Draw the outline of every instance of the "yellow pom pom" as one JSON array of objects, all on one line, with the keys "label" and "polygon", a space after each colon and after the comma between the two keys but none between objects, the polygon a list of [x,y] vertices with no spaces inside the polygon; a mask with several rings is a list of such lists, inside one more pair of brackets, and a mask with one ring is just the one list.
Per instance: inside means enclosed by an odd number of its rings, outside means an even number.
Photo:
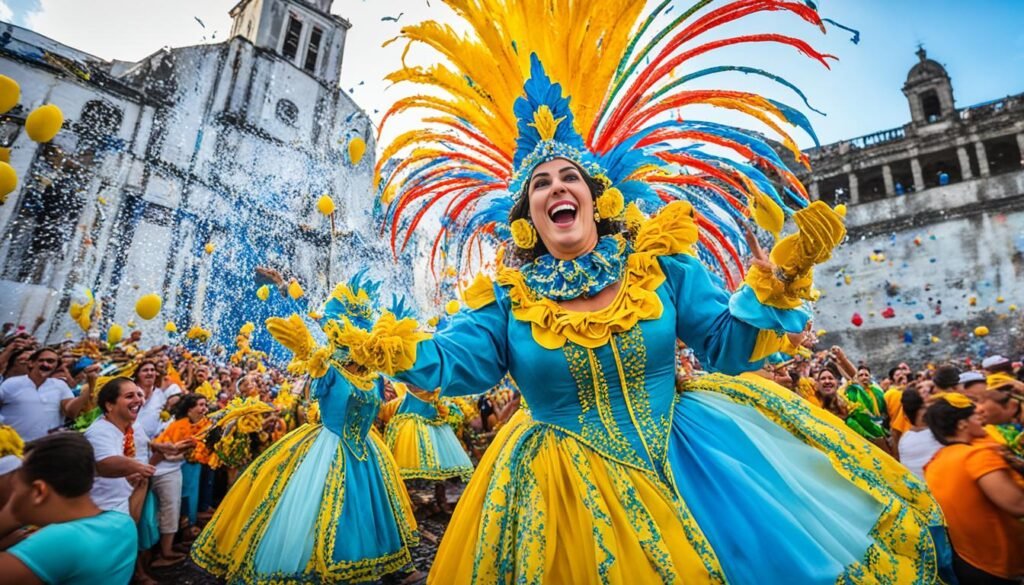
[{"label": "yellow pom pom", "polygon": [[999,303],[1003,303],[1005,300],[1003,296],[999,296],[996,298],[996,302]]},{"label": "yellow pom pom", "polygon": [[436,327],[439,323],[439,317],[436,316],[429,318],[427,324],[431,327]]},{"label": "yellow pom pom", "polygon": [[1010,304],[1008,308],[1009,311],[1013,312],[1017,311],[1018,307],[1014,304]]},{"label": "yellow pom pom", "polygon": [[204,247],[204,251],[207,255],[212,254],[215,250],[215,245],[211,242],[207,242]]},{"label": "yellow pom pom", "polygon": [[297,300],[303,296],[304,292],[300,284],[296,280],[292,280],[288,286],[288,293],[291,298]]},{"label": "yellow pom pom", "polygon": [[16,172],[12,166],[6,162],[0,161],[0,203],[4,202],[6,198],[17,186],[18,177]]},{"label": "yellow pom pom", "polygon": [[168,321],[165,326],[165,331],[168,333],[175,333],[178,331],[176,326],[174,322],[172,321]]},{"label": "yellow pom pom", "polygon": [[931,343],[935,344],[940,342],[940,338],[936,336],[932,336],[931,339]]},{"label": "yellow pom pom", "polygon": [[977,297],[973,296],[969,297],[968,302],[970,306],[976,306],[977,304]]},{"label": "yellow pom pom", "polygon": [[147,294],[139,298],[135,308],[138,315],[144,320],[151,320],[158,314],[162,306],[162,298],[156,294]]},{"label": "yellow pom pom", "polygon": [[122,340],[124,331],[122,327],[118,324],[114,323],[110,327],[107,334],[107,340],[108,344],[115,344]]},{"label": "yellow pom pom", "polygon": [[132,319],[130,319],[126,324],[128,328],[133,328],[137,327],[137,323]]},{"label": "yellow pom pom", "polygon": [[0,457],[12,455],[20,457],[23,455],[24,441],[13,427],[6,425],[0,425]]},{"label": "yellow pom pom", "polygon": [[29,114],[25,122],[25,129],[30,138],[34,141],[42,143],[48,142],[54,138],[61,128],[64,120],[61,110],[55,105],[51,104],[47,104],[36,109]]},{"label": "yellow pom pom", "polygon": [[247,322],[240,328],[240,332],[245,335],[251,335],[255,329],[255,324],[252,322]]},{"label": "yellow pom pom", "polygon": [[446,313],[450,315],[454,315],[460,310],[461,306],[458,300],[451,300],[446,303],[445,308]]},{"label": "yellow pom pom", "polygon": [[979,326],[974,329],[974,335],[978,337],[983,337],[989,335],[989,329],[985,326]]},{"label": "yellow pom pom", "polygon": [[537,233],[531,224],[523,217],[512,222],[510,228],[515,245],[522,249],[531,249],[536,245],[537,237]]},{"label": "yellow pom pom", "polygon": [[4,147],[0,147],[0,162],[10,163],[10,157],[11,149]]},{"label": "yellow pom pom", "polygon": [[624,212],[624,199],[620,190],[613,187],[606,190],[597,200],[597,210],[601,218],[606,219],[612,219],[617,218]]},{"label": "yellow pom pom", "polygon": [[202,343],[208,341],[212,335],[210,331],[204,329],[197,325],[193,325],[186,334],[187,339],[195,340]]},{"label": "yellow pom pom", "polygon": [[13,79],[4,75],[0,75],[0,115],[5,114],[16,106],[20,98],[20,88],[17,82]]},{"label": "yellow pom pom", "polygon": [[820,337],[818,338],[825,336],[827,332],[825,329],[818,329],[816,333],[817,337]]},{"label": "yellow pom pom", "polygon": [[845,217],[847,213],[847,208],[845,204],[840,204],[834,207],[835,213],[841,217]]},{"label": "yellow pom pom", "polygon": [[364,154],[366,148],[366,144],[363,138],[358,136],[351,139],[348,144],[348,153],[351,164],[356,165],[360,162]]},{"label": "yellow pom pom", "polygon": [[626,206],[625,213],[625,219],[626,227],[631,231],[638,231],[646,220],[646,218],[643,213],[635,203],[631,202]]},{"label": "yellow pom pom", "polygon": [[336,208],[333,200],[330,196],[325,194],[319,198],[316,204],[317,210],[324,215],[330,215],[334,213]]},{"label": "yellow pom pom", "polygon": [[256,294],[257,298],[261,301],[266,301],[269,297],[270,292],[268,285],[262,285],[257,289]]}]

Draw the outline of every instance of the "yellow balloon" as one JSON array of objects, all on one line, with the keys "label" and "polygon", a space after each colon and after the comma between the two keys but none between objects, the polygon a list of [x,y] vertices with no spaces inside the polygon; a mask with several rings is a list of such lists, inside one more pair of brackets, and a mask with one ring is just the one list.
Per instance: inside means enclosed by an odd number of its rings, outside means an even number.
[{"label": "yellow balloon", "polygon": [[156,294],[146,294],[139,298],[135,307],[138,315],[144,320],[151,320],[158,314],[162,306],[162,298]]},{"label": "yellow balloon", "polygon": [[979,326],[974,329],[974,334],[978,337],[983,337],[989,335],[989,329],[985,326]]},{"label": "yellow balloon", "polygon": [[269,297],[269,288],[266,284],[258,288],[256,292],[256,296],[258,297],[260,301],[266,301]]},{"label": "yellow balloon", "polygon": [[26,132],[33,141],[44,143],[53,139],[60,130],[64,120],[61,110],[55,105],[51,104],[47,104],[33,110],[26,119],[25,126]]},{"label": "yellow balloon", "polygon": [[115,344],[119,342],[123,337],[124,332],[122,327],[118,324],[114,323],[110,327],[107,334],[107,340],[108,344]]},{"label": "yellow balloon", "polygon": [[10,157],[11,149],[4,147],[0,147],[0,161],[7,163],[11,162],[10,161]]},{"label": "yellow balloon", "polygon": [[304,292],[301,286],[297,281],[293,280],[289,284],[288,289],[288,293],[291,298],[297,300],[303,296]]},{"label": "yellow balloon", "polygon": [[348,144],[348,152],[350,160],[353,165],[359,164],[365,152],[366,144],[363,138],[357,136],[351,139]]},{"label": "yellow balloon", "polygon": [[324,215],[329,215],[333,214],[336,208],[333,200],[330,196],[325,194],[319,198],[316,205],[319,212]]},{"label": "yellow balloon", "polygon": [[5,114],[18,104],[20,97],[20,88],[17,82],[13,79],[4,75],[0,75],[0,114]]},{"label": "yellow balloon", "polygon": [[451,300],[446,303],[445,308],[446,312],[450,315],[453,315],[459,311],[461,305],[460,305],[459,301],[455,300]]},{"label": "yellow balloon", "polygon": [[206,254],[211,254],[214,252],[215,248],[214,244],[211,242],[209,242],[204,246],[204,250]]},{"label": "yellow balloon", "polygon": [[165,326],[165,331],[169,333],[175,333],[177,332],[177,328],[174,322],[172,321],[168,321]]},{"label": "yellow balloon", "polygon": [[2,203],[11,192],[13,192],[17,185],[17,174],[13,167],[6,162],[0,161],[0,203]]}]

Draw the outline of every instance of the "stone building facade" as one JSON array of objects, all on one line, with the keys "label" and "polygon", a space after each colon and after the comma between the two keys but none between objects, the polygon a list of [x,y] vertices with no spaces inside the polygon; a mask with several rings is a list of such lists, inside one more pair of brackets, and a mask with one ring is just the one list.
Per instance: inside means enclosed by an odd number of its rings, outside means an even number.
[{"label": "stone building facade", "polygon": [[[1017,307],[1024,303],[1024,93],[960,109],[955,105],[952,81],[943,65],[929,58],[922,47],[902,89],[910,108],[910,121],[903,126],[808,150],[812,171],[794,169],[808,186],[813,198],[848,203],[849,240],[817,274],[824,295],[817,307],[817,325],[829,331],[824,342],[843,344],[853,354],[882,367],[897,359],[934,359],[996,352],[1017,355],[1024,351],[1024,327]],[[979,324],[988,327],[991,335],[979,338],[972,333]],[[857,327],[851,323],[854,312],[860,315],[864,324]]]},{"label": "stone building facade", "polygon": [[[377,243],[372,224],[373,127],[369,117],[339,88],[348,21],[330,13],[332,0],[241,0],[233,9],[232,38],[220,44],[164,49],[136,63],[105,61],[13,25],[0,23],[0,72],[21,83],[21,105],[0,119],[0,146],[11,148],[11,162],[21,180],[0,211],[0,321],[38,325],[38,334],[52,341],[77,330],[66,314],[74,285],[89,287],[104,304],[100,331],[114,321],[124,325],[134,318],[135,299],[154,291],[165,299],[161,318],[139,324],[150,343],[164,335],[164,320],[174,320],[182,331],[193,323],[213,328],[222,341],[230,340],[244,320],[259,321],[270,308],[255,301],[254,267],[271,266],[298,278],[311,298],[323,298],[332,282],[357,270],[351,259],[388,255]],[[22,130],[26,114],[44,102],[59,105],[66,119],[62,132],[48,144],[33,143]],[[314,202],[324,193],[333,195],[338,208],[335,226],[315,211]],[[346,145],[356,136],[366,141],[366,156],[353,165]]]}]

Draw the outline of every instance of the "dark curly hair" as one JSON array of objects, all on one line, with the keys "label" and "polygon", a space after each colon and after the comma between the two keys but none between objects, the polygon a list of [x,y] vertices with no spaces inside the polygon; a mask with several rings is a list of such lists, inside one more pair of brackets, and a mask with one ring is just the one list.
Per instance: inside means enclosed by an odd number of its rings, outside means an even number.
[{"label": "dark curly hair", "polygon": [[[510,246],[511,265],[516,266],[529,263],[541,256],[549,253],[542,240],[538,236],[536,245],[531,249],[524,250],[514,245]],[[508,219],[510,224],[518,219],[532,220],[530,215],[529,192],[530,181],[526,180],[511,211]],[[596,209],[596,201],[606,190],[605,184],[590,175],[575,161],[565,159],[578,170],[589,189]],[[597,224],[597,233],[599,238],[603,236],[624,233],[624,222],[617,220],[602,218]]]}]

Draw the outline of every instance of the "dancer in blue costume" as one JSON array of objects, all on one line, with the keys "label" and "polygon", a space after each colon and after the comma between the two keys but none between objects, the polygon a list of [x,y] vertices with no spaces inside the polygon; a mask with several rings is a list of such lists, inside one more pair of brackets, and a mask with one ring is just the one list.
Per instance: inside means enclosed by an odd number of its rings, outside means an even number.
[{"label": "dancer in blue costume", "polygon": [[[396,138],[378,164],[394,237],[416,226],[426,207],[442,202],[445,215],[437,242],[441,260],[468,267],[482,239],[514,241],[489,277],[479,276],[463,295],[468,309],[430,339],[414,323],[385,315],[371,328],[343,327],[334,340],[366,367],[448,395],[474,393],[511,373],[532,410],[517,416],[499,433],[459,502],[429,575],[434,583],[936,583],[950,575],[948,545],[940,511],[920,481],[837,419],[762,378],[729,376],[759,368],[766,356],[798,343],[809,322],[813,266],[825,261],[845,235],[841,214],[821,202],[808,203],[803,187],[773,150],[756,134],[685,117],[674,110],[696,104],[734,109],[769,125],[798,158],[802,156],[781,125],[809,128],[801,113],[778,102],[745,92],[691,89],[692,79],[734,69],[786,82],[753,67],[722,67],[674,74],[688,58],[737,42],[780,42],[825,64],[825,57],[801,41],[781,35],[750,35],[696,45],[694,39],[717,26],[759,11],[784,12],[825,28],[811,2],[699,2],[668,17],[667,3],[601,0],[583,3],[481,1],[468,4],[451,0],[469,33],[428,23],[403,29],[404,36],[442,51],[447,61],[428,69],[404,68],[390,78],[433,84],[446,98],[411,97],[394,105],[388,117],[413,108],[434,109],[424,122],[446,126],[448,133],[417,130]],[[675,390],[674,350],[679,338],[714,372]],[[776,242],[769,257],[738,227],[752,217],[765,231],[778,235],[788,211],[799,231]],[[732,153],[727,158],[703,148],[705,142]],[[745,275],[740,253],[750,253],[753,262]]]},{"label": "dancer in blue costume", "polygon": [[395,384],[400,395],[393,400],[397,403],[390,406],[396,410],[388,421],[385,433],[385,440],[393,455],[402,478],[442,481],[453,478],[468,480],[473,471],[473,464],[446,417],[449,406],[440,404],[437,393],[415,392],[402,385]]},{"label": "dancer in blue costume", "polygon": [[[329,346],[316,349],[313,337],[297,314],[288,319],[272,318],[266,323],[273,336],[296,355],[288,367],[294,373],[308,373],[313,379],[312,393],[319,403],[321,424],[305,424],[282,438],[261,455],[242,473],[192,548],[192,557],[198,565],[232,583],[355,583],[374,580],[400,570],[411,570],[410,548],[417,543],[416,524],[408,497],[389,449],[372,428],[382,401],[382,383],[376,374],[359,373],[344,349]],[[373,315],[368,287],[357,277],[351,285],[339,284],[324,308],[324,329],[337,328],[339,323],[372,323]]]}]

